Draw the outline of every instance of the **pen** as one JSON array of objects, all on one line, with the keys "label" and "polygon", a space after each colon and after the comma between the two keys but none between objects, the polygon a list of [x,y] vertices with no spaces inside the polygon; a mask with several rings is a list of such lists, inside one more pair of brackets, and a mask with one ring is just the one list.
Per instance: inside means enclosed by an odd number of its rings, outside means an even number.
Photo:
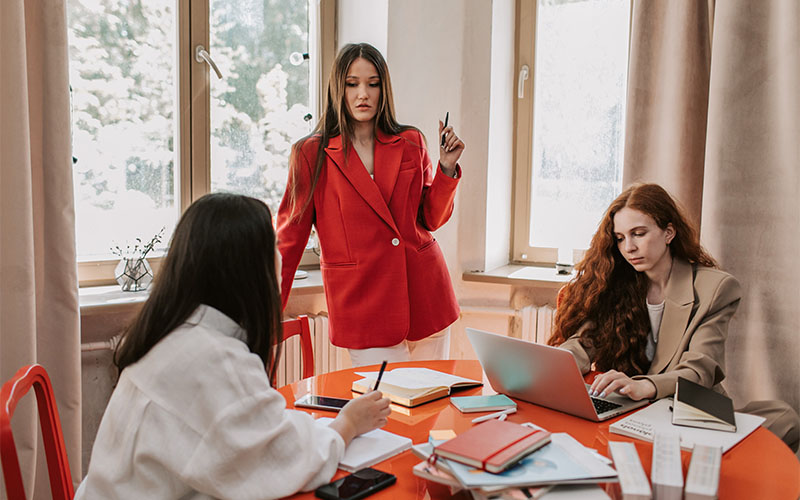
[{"label": "pen", "polygon": [[[449,110],[446,114],[446,118],[445,118],[443,130],[447,128],[448,124],[449,116]],[[442,134],[441,143],[441,147],[444,147],[445,145],[445,139],[446,137],[444,133]]]},{"label": "pen", "polygon": [[382,363],[375,385],[373,388],[373,391],[378,389],[380,382],[387,364],[387,360],[384,360]]},{"label": "pen", "polygon": [[508,409],[493,413],[478,417],[472,420],[472,423],[477,423],[486,421],[495,418],[514,413],[517,411],[517,408],[510,408]]}]

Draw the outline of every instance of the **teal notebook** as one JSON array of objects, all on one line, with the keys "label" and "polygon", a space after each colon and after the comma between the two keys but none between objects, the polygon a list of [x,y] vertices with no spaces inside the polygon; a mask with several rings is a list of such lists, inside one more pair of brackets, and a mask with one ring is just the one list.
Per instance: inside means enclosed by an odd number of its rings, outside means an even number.
[{"label": "teal notebook", "polygon": [[504,410],[517,407],[517,404],[511,399],[505,395],[497,394],[498,395],[478,396],[451,397],[450,400],[453,405],[462,412],[467,413],[474,412],[497,411]]}]

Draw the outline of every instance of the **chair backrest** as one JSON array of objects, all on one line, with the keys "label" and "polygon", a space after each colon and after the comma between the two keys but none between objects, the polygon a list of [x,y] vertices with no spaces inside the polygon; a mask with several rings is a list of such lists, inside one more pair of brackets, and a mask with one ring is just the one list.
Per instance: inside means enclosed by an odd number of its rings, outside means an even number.
[{"label": "chair backrest", "polygon": [[302,378],[308,378],[314,376],[314,361],[312,341],[310,332],[309,319],[306,315],[302,315],[294,319],[283,321],[283,341],[295,335],[300,335],[302,355]]},{"label": "chair backrest", "polygon": [[58,500],[70,500],[75,496],[61,428],[60,421],[50,380],[42,365],[34,364],[23,367],[10,380],[3,384],[0,394],[0,455],[8,500],[25,500],[25,494],[19,462],[11,427],[11,418],[19,400],[33,387],[35,392],[49,475],[52,497]]},{"label": "chair backrest", "polygon": [[563,285],[559,290],[557,296],[556,304],[556,308],[557,310],[560,306],[566,291],[568,285]]}]

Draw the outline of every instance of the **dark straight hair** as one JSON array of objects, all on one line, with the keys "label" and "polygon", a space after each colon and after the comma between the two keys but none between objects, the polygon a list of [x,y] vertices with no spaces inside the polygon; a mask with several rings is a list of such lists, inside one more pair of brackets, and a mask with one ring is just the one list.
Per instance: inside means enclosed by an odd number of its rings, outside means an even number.
[{"label": "dark straight hair", "polygon": [[[321,117],[312,133],[294,144],[290,161],[290,169],[297,168],[297,156],[306,140],[316,137],[319,138],[314,169],[308,196],[302,206],[298,206],[299,188],[293,181],[287,186],[292,204],[292,216],[295,220],[302,215],[310,203],[324,163],[324,150],[328,145],[331,138],[340,135],[345,155],[349,152],[351,140],[355,127],[353,120],[349,113],[345,99],[346,81],[348,70],[355,60],[362,58],[371,63],[376,69],[380,82],[380,95],[377,112],[374,121],[374,130],[379,130],[388,135],[395,135],[407,130],[420,130],[415,127],[401,124],[396,120],[394,107],[392,86],[387,63],[378,49],[367,43],[351,43],[344,46],[339,52],[333,64],[328,82],[326,99]],[[299,177],[290,176],[290,181]]]},{"label": "dark straight hair", "polygon": [[151,293],[139,314],[128,328],[115,352],[115,362],[120,372],[146,355],[153,346],[185,321],[197,307],[203,304],[213,307],[232,319],[245,330],[249,350],[260,357],[264,363],[270,382],[274,384],[276,364],[280,354],[276,345],[282,337],[280,296],[275,267],[275,248],[276,238],[269,209],[262,201],[237,194],[215,193],[202,196],[186,210],[176,227],[168,253],[153,284]]}]

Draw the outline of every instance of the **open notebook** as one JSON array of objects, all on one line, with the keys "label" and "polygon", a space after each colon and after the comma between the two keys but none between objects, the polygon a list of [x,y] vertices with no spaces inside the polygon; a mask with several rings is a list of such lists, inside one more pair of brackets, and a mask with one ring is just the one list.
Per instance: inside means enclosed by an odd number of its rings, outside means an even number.
[{"label": "open notebook", "polygon": [[[452,389],[466,388],[482,385],[482,382],[425,368],[398,368],[384,372],[380,383],[379,390],[394,403],[408,407],[412,407],[436,399],[448,396]],[[374,385],[379,372],[356,372],[364,378],[354,382],[352,386],[353,391],[361,393],[369,392]]]},{"label": "open notebook", "polygon": [[[346,449],[344,455],[339,464],[340,469],[350,472],[354,472],[365,467],[369,467],[411,448],[412,444],[412,439],[380,429],[376,429],[353,439]],[[324,417],[317,420],[327,425],[334,420],[330,418]]]}]

